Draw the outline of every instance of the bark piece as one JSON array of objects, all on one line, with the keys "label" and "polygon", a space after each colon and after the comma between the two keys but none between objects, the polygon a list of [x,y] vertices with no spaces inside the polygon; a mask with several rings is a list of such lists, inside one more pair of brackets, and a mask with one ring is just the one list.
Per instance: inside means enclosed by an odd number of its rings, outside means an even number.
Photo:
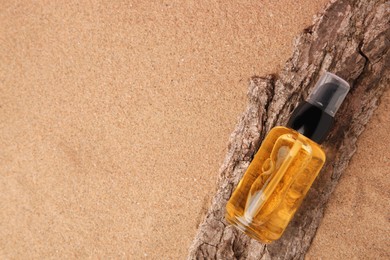
[{"label": "bark piece", "polygon": [[[314,25],[308,28],[297,38],[292,56],[278,75],[270,75],[263,77],[253,77],[250,82],[248,94],[249,103],[230,138],[228,151],[224,162],[221,166],[217,192],[192,244],[188,259],[303,259],[311,243],[323,215],[323,210],[341,175],[348,164],[356,149],[356,141],[376,108],[380,97],[390,82],[389,74],[390,60],[389,53],[390,25],[390,3],[385,1],[345,0],[336,0],[330,4],[315,21]],[[351,90],[336,116],[335,126],[323,145],[327,156],[327,162],[312,187],[303,203],[280,240],[270,245],[264,245],[253,240],[225,222],[224,216],[226,203],[260,145],[266,133],[276,125],[285,125],[290,114],[297,104],[305,99],[322,73],[327,70],[341,76],[351,84]]]}]

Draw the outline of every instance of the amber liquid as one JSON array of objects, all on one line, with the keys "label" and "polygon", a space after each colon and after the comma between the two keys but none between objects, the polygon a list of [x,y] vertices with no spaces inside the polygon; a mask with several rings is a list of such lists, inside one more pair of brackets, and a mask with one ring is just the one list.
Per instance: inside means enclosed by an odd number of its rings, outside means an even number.
[{"label": "amber liquid", "polygon": [[325,162],[325,155],[319,145],[306,137],[291,129],[284,127],[275,127],[270,132],[263,142],[260,148],[227,204],[226,209],[226,217],[227,221],[236,226],[241,230],[250,236],[265,243],[269,243],[277,239],[281,236]]}]

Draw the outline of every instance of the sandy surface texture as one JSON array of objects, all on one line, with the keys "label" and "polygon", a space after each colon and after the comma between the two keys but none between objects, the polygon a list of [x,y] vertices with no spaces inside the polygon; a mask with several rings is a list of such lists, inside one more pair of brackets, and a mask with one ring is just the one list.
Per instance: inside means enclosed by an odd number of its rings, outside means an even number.
[{"label": "sandy surface texture", "polygon": [[390,231],[389,220],[390,210],[389,206],[390,196],[390,155],[388,141],[390,137],[390,88],[381,99],[381,103],[357,143],[358,147],[357,152],[353,157],[347,170],[342,176],[338,185],[327,206],[324,217],[306,259],[330,259],[390,259],[390,246],[389,237]]},{"label": "sandy surface texture", "polygon": [[245,96],[249,76],[276,72],[290,56],[293,38],[312,21],[312,17],[327,1],[298,0],[262,1],[189,1],[60,1],[1,1],[0,8],[0,258],[109,258],[184,259],[204,210],[214,192],[217,173],[225,153],[227,141],[246,102]]}]

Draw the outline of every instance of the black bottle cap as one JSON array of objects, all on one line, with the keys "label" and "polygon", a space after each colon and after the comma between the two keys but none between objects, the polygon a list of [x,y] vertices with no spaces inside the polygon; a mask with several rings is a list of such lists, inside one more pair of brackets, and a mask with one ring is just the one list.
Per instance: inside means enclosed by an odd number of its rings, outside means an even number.
[{"label": "black bottle cap", "polygon": [[343,101],[349,90],[349,85],[346,81],[331,73],[327,72],[320,78],[308,99],[297,107],[292,114],[287,124],[287,126],[299,132],[317,143],[321,143],[326,137],[331,129],[334,120],[334,116]]}]

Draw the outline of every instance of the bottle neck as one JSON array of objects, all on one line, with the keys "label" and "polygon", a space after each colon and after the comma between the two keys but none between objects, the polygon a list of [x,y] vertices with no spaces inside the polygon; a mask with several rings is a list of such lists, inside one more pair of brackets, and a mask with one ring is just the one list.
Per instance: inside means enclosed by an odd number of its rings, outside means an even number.
[{"label": "bottle neck", "polygon": [[323,142],[327,136],[333,126],[334,118],[330,115],[318,107],[312,104],[305,101],[298,106],[294,111],[291,116],[287,124],[287,127],[291,128],[314,141],[319,144]]}]

